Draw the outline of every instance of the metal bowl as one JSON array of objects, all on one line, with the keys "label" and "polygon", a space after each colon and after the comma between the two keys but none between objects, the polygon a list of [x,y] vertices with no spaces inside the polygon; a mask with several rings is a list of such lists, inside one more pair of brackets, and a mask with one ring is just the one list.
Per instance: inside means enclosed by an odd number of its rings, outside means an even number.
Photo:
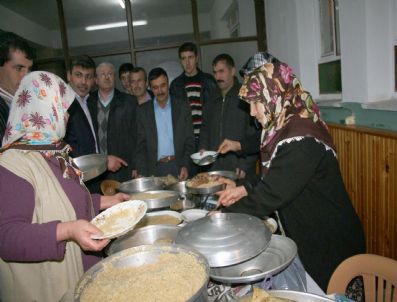
[{"label": "metal bowl", "polygon": [[[179,197],[179,195],[177,192],[168,190],[149,190],[151,191],[140,192],[135,194],[133,194],[129,197],[132,199],[136,199],[145,201],[148,207],[148,210],[156,210],[160,209],[167,208],[172,204],[176,202]],[[165,194],[168,196],[166,197],[154,197],[152,198],[148,195],[152,195],[155,196],[155,194]],[[143,197],[137,194],[146,194],[149,196],[147,197]]]},{"label": "metal bowl", "polygon": [[200,195],[207,195],[212,194],[225,189],[227,184],[221,183],[220,184],[209,187],[199,187],[201,188],[195,187],[189,187],[188,185],[186,186],[188,190],[189,193]]},{"label": "metal bowl", "polygon": [[284,298],[295,301],[312,302],[335,302],[335,300],[333,300],[327,297],[314,294],[310,293],[296,291],[286,290],[269,290],[268,293],[275,297]]},{"label": "metal bowl", "polygon": [[252,258],[256,256],[268,247],[271,236],[271,232],[268,227],[264,225],[260,219],[246,214],[234,213],[217,213],[194,221],[187,224],[178,234],[176,239],[176,243],[191,246],[207,257],[211,267],[221,267],[236,264]]},{"label": "metal bowl", "polygon": [[100,186],[102,194],[106,196],[111,196],[116,194],[118,189],[120,185],[120,182],[113,180],[108,179],[103,181],[102,181]]},{"label": "metal bowl", "polygon": [[172,190],[181,193],[182,195],[186,195],[188,192],[188,191],[186,187],[186,181],[180,181],[167,187],[168,190]]},{"label": "metal bowl", "polygon": [[257,256],[244,262],[231,266],[216,268],[211,268],[210,275],[212,279],[226,284],[245,283],[249,283],[263,279],[268,275],[275,275],[287,267],[293,260],[297,253],[297,247],[294,241],[287,237],[278,235],[272,235],[269,246],[261,253]]},{"label": "metal bowl", "polygon": [[90,155],[86,155],[78,157],[73,159],[73,161],[82,173],[82,177],[84,182],[92,179],[98,176],[103,173],[107,170],[107,156],[102,154],[88,154]]},{"label": "metal bowl", "polygon": [[233,171],[229,171],[223,170],[225,171],[211,171],[207,173],[210,175],[216,175],[233,180],[237,180],[237,174]]},{"label": "metal bowl", "polygon": [[[95,282],[98,274],[105,270],[110,268],[121,269],[128,267],[138,267],[156,263],[159,259],[160,255],[165,254],[188,254],[193,256],[197,262],[204,267],[205,275],[204,281],[202,284],[198,284],[199,288],[187,301],[192,302],[207,301],[208,296],[206,289],[209,278],[209,268],[208,263],[204,256],[195,250],[185,246],[177,245],[146,245],[135,247],[113,254],[95,265],[84,274],[79,281],[75,289],[74,296],[74,300],[79,302],[83,293],[91,283]],[[158,288],[155,290],[161,292],[167,289],[162,288]],[[103,296],[98,296],[98,301],[104,301]],[[186,280],[186,286],[189,286],[190,280]],[[172,275],[169,280],[172,285]],[[119,282],[128,281],[124,279]]]},{"label": "metal bowl", "polygon": [[136,229],[117,239],[112,242],[107,249],[106,252],[109,255],[116,253],[129,248],[142,245],[157,244],[166,243],[168,240],[168,243],[174,243],[177,235],[181,228],[180,226],[168,225],[151,225]]},{"label": "metal bowl", "polygon": [[143,177],[121,183],[120,188],[119,186],[118,191],[129,194],[143,192],[151,190],[158,190],[163,189],[164,185],[163,181],[159,178],[153,177]]}]

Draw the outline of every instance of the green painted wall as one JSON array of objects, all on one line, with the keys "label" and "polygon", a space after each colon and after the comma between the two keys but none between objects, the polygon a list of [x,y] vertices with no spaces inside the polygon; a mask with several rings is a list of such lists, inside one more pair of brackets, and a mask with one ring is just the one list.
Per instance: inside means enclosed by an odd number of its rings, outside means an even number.
[{"label": "green painted wall", "polygon": [[355,125],[363,126],[382,129],[396,131],[397,133],[397,112],[395,111],[378,110],[370,109],[363,109],[359,103],[347,103],[341,103],[341,107],[329,107],[320,105],[320,109],[323,119],[327,122],[329,122],[341,124],[345,124],[345,118],[354,114],[355,118]]}]

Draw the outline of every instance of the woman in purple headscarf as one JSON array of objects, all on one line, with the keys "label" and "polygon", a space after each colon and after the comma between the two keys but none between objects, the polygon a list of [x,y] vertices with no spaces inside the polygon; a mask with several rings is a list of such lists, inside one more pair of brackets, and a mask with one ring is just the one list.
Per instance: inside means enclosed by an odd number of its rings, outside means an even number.
[{"label": "woman in purple headscarf", "polygon": [[67,110],[75,98],[74,92],[62,79],[51,73],[40,71],[31,73],[23,79],[13,100],[0,155],[0,301],[58,301],[68,292],[72,291],[83,272],[101,259],[91,252],[102,250],[110,240],[92,240],[91,235],[102,233],[99,229],[89,222],[99,211],[129,198],[125,193],[111,196],[90,195],[82,181],[80,172],[73,164],[68,156],[69,146],[63,143],[68,115]]},{"label": "woman in purple headscarf", "polygon": [[218,151],[225,153],[231,151],[245,152],[256,151],[260,148],[262,165],[262,174],[260,178],[242,180],[237,187],[234,182],[229,182],[226,190],[219,193],[219,201],[225,208],[221,211],[246,213],[261,217],[276,213],[280,227],[286,235],[297,243],[299,256],[308,272],[324,291],[326,289],[330,276],[340,262],[352,255],[365,252],[365,241],[361,223],[352,205],[343,183],[333,142],[325,124],[321,119],[318,108],[309,93],[304,90],[289,66],[266,53],[257,53],[246,63],[241,72],[244,76],[244,82],[240,92],[241,99],[249,103],[251,108],[251,114],[262,126],[262,136],[241,142],[224,141]]}]

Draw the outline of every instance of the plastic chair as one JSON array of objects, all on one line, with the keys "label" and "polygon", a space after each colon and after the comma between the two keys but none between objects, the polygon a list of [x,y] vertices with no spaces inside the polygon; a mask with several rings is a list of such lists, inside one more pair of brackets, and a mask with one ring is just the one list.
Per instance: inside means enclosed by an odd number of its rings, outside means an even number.
[{"label": "plastic chair", "polygon": [[332,275],[327,288],[327,294],[338,293],[345,293],[347,287],[351,280],[358,276],[362,276],[363,280],[364,288],[365,302],[397,302],[397,261],[392,259],[377,255],[371,254],[359,254],[351,257],[342,262],[336,269]]}]

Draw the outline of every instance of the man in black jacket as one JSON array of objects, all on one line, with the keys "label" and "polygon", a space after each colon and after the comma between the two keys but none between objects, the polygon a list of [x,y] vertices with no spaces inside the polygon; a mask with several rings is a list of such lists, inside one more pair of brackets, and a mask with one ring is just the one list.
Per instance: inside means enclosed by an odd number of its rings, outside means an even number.
[{"label": "man in black jacket", "polygon": [[0,148],[2,144],[2,140],[6,130],[6,126],[9,114],[9,110],[11,105],[12,99],[17,90],[22,79],[30,70],[33,64],[33,52],[26,40],[11,32],[5,32],[0,34]]},{"label": "man in black jacket", "polygon": [[[213,70],[215,78],[222,94],[208,105],[204,114],[204,119],[201,130],[200,139],[200,150],[217,150],[224,139],[236,141],[242,140],[252,135],[259,130],[255,127],[254,122],[249,113],[249,108],[248,104],[240,100],[238,94],[241,86],[236,77],[236,73],[234,61],[230,55],[226,54],[219,54],[213,61]],[[210,170],[231,170],[236,172],[240,178],[244,178],[248,174],[255,174],[256,164],[258,153],[250,155],[241,155],[237,153],[230,152],[230,153],[219,155],[216,161],[210,166]]]},{"label": "man in black jacket", "polygon": [[194,131],[196,150],[197,151],[201,127],[203,119],[203,110],[205,106],[218,96],[221,94],[212,75],[202,72],[197,66],[199,58],[196,44],[188,42],[181,45],[178,50],[178,54],[183,68],[183,73],[173,80],[170,86],[170,95],[175,98],[183,100],[189,103],[191,110]]},{"label": "man in black jacket", "polygon": [[113,179],[122,182],[132,179],[132,172],[135,168],[136,144],[136,112],[137,102],[135,97],[121,92],[115,88],[115,67],[110,63],[105,62],[98,65],[96,72],[96,83],[98,87],[98,91],[93,92],[88,101],[88,106],[92,119],[99,147],[100,154],[108,154],[108,171],[104,177],[108,179]]},{"label": "man in black jacket", "polygon": [[99,153],[99,149],[91,115],[88,108],[87,102],[91,90],[95,83],[95,62],[89,56],[83,55],[85,56],[79,56],[72,59],[67,76],[69,84],[76,93],[76,98],[68,110],[69,116],[66,132],[64,140],[70,145],[72,149],[70,153],[71,157],[77,157],[90,154]]},{"label": "man in black jacket", "polygon": [[168,77],[165,71],[161,68],[155,68],[149,72],[149,82],[154,95],[154,99],[144,103],[138,107],[137,120],[138,127],[137,144],[137,166],[138,174],[144,176],[165,176],[169,174],[184,180],[188,177],[189,171],[190,156],[193,152],[194,146],[194,140],[190,109],[187,103],[183,100],[178,99],[169,95]]}]

